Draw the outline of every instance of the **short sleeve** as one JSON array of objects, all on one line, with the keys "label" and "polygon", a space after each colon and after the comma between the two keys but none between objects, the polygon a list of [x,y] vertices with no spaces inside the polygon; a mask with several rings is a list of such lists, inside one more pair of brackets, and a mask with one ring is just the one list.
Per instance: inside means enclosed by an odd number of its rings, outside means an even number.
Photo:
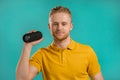
[{"label": "short sleeve", "polygon": [[90,46],[89,49],[89,61],[88,70],[88,74],[92,77],[98,73],[100,72],[100,67],[97,56],[94,51]]},{"label": "short sleeve", "polygon": [[41,49],[39,49],[39,50],[35,52],[32,56],[29,61],[29,64],[37,68],[39,73],[41,71],[42,63],[42,56]]}]

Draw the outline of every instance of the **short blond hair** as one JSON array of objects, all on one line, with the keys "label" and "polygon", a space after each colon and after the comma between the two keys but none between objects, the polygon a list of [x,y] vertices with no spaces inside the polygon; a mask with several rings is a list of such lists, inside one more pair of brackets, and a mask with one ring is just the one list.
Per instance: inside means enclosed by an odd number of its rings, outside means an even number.
[{"label": "short blond hair", "polygon": [[53,14],[63,12],[63,13],[67,13],[70,17],[71,19],[72,17],[70,10],[68,8],[60,6],[55,6],[57,7],[52,8],[49,15],[50,18]]}]

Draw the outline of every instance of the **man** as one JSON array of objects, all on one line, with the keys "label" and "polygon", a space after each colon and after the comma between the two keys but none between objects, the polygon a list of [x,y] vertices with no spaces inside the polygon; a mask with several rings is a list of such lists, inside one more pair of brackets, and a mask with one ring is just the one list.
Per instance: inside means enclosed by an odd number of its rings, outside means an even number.
[{"label": "man", "polygon": [[53,37],[53,43],[52,43],[46,48],[41,48],[34,54],[30,60],[29,59],[30,54],[32,47],[33,46],[37,44],[43,40],[43,38],[39,40],[32,42],[28,43],[24,43],[24,46],[22,54],[20,60],[18,64],[16,75],[17,80],[31,80],[41,71],[42,71],[43,79],[46,80],[90,80],[89,77],[93,78],[91,79],[94,80],[103,80],[103,77],[101,73],[100,66],[98,62],[97,57],[91,47],[86,45],[80,44],[76,42],[70,38],[70,31],[71,31],[73,27],[72,22],[71,12],[67,8],[60,6],[59,6],[52,9],[49,16],[49,23],[48,25],[50,30]]}]

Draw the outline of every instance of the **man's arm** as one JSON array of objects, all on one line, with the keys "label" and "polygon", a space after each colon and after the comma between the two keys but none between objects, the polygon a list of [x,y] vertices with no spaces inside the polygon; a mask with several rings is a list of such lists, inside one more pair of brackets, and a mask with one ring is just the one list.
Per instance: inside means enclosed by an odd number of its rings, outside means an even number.
[{"label": "man's arm", "polygon": [[[30,45],[25,44],[23,50],[20,60],[17,67],[16,74],[16,79],[19,80],[32,80],[33,79],[36,74],[37,76],[37,70],[29,65],[29,58],[32,46]],[[33,75],[34,75],[34,76],[33,77]]]},{"label": "man's arm", "polygon": [[18,63],[18,65],[16,71],[16,79],[19,80],[32,80],[38,73],[38,71],[36,67],[32,66],[29,65],[29,61],[30,53],[32,49],[32,45],[33,46],[37,44],[43,40],[42,39],[32,42],[28,43],[24,43],[23,51],[20,59]]},{"label": "man's arm", "polygon": [[100,68],[100,64],[99,64],[97,56],[93,49],[90,47],[89,54],[90,52],[90,58],[89,59],[90,61],[89,62],[88,71],[89,75],[92,79],[93,80],[104,80],[103,76],[102,75],[101,69]]},{"label": "man's arm", "polygon": [[101,72],[99,72],[99,73],[93,76],[92,79],[93,80],[104,80],[104,79]]}]

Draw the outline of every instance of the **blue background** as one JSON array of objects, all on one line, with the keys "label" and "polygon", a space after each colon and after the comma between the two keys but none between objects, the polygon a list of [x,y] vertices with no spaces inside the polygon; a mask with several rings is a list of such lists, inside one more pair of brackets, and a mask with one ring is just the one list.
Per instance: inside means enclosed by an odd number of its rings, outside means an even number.
[{"label": "blue background", "polygon": [[[61,5],[67,7],[71,10],[73,18],[72,22],[73,22],[74,27],[71,33],[71,37],[75,40],[83,44],[88,44],[93,47],[98,57],[102,70],[103,75],[105,79],[106,80],[120,80],[120,75],[119,77],[120,69],[120,0],[81,0],[77,1],[73,0],[0,0],[0,80],[16,80],[15,75],[17,63],[20,57],[22,50],[23,45],[22,36],[27,32],[31,30],[37,30],[42,31],[44,38],[42,42],[32,48],[31,56],[37,49],[41,47],[45,47],[51,43],[52,39],[52,37],[49,31],[48,26],[48,17],[50,9],[58,5]],[[41,72],[34,80],[41,80],[42,78]]]}]

